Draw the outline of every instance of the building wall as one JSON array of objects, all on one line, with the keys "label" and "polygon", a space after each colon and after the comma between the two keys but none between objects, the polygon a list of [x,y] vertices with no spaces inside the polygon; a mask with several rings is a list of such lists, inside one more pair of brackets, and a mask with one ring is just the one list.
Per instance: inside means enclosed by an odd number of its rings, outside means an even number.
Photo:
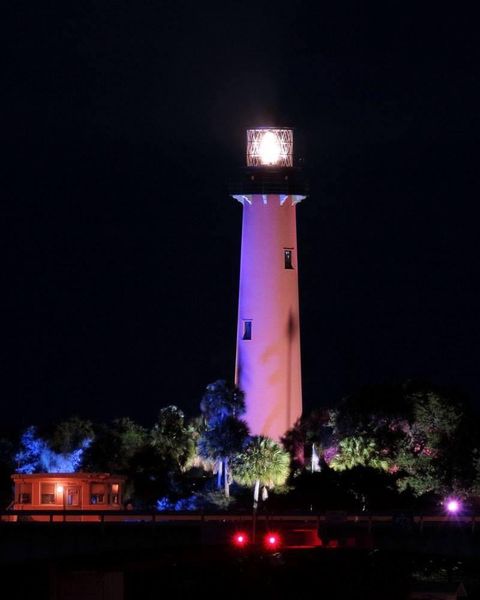
[{"label": "building wall", "polygon": [[[298,259],[296,229],[296,209],[294,197],[274,195],[252,195],[243,200],[243,214],[236,366],[236,383],[245,392],[247,409],[246,418],[252,433],[265,435],[278,440],[294,423],[301,415],[302,408],[298,283]],[[292,250],[292,269],[285,268],[285,257],[284,250]],[[251,339],[244,339],[245,322],[251,320]]]},{"label": "building wall", "polygon": [[[122,497],[125,478],[99,474],[43,474],[21,475],[16,474],[12,476],[14,483],[14,499],[11,507],[15,510],[88,510],[96,511],[101,510],[117,510],[122,509]],[[93,502],[91,497],[100,492],[103,485],[104,494],[103,502]],[[47,493],[53,492],[53,496],[48,498],[51,502],[42,497],[42,492]],[[79,494],[68,494],[70,490],[76,490]],[[30,494],[30,503],[27,496],[21,494]],[[114,493],[118,488],[118,494]],[[36,519],[41,520],[40,516]]]}]

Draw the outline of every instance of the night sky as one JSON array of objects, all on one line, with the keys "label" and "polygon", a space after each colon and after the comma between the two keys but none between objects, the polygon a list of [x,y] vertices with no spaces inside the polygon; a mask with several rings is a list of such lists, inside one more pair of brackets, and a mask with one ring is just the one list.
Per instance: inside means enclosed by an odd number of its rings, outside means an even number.
[{"label": "night sky", "polygon": [[297,164],[303,164],[312,191],[297,212],[304,398],[305,408],[334,403],[362,384],[419,377],[463,389],[480,407],[480,385],[478,240],[479,216],[480,50],[477,19],[459,5],[418,8],[419,2],[193,2],[136,2],[84,0],[57,4],[15,1],[2,11],[2,39],[8,43],[2,53],[1,134],[4,153],[1,163],[0,393],[3,423],[38,424],[77,414],[99,420],[128,415],[147,425],[162,406],[174,403],[194,415],[206,384],[219,378],[233,378],[242,206],[227,196],[228,181],[244,161],[245,128],[265,124],[295,126]]}]

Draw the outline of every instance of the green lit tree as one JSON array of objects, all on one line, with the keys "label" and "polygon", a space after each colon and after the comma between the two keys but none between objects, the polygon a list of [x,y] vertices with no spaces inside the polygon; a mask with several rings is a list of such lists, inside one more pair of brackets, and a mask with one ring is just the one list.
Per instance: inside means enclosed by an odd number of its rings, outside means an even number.
[{"label": "green lit tree", "polygon": [[132,459],[148,442],[147,430],[129,418],[125,417],[114,420],[109,424],[102,424],[97,428],[94,440],[89,448],[84,453],[84,466],[91,471],[101,471],[120,474],[130,474]]},{"label": "green lit tree", "polygon": [[168,406],[160,410],[155,424],[146,435],[145,442],[133,455],[130,466],[135,489],[136,498],[142,505],[150,507],[155,506],[158,499],[171,493],[175,493],[189,461],[195,455],[196,432],[185,420],[184,414],[177,406]]},{"label": "green lit tree", "polygon": [[149,437],[149,444],[162,459],[178,469],[184,468],[188,461],[194,456],[197,434],[194,428],[186,423],[184,413],[176,406],[170,405],[160,410],[157,420],[150,432]]},{"label": "green lit tree", "polygon": [[473,453],[478,437],[478,420],[460,395],[450,390],[444,390],[423,382],[407,382],[400,385],[368,386],[346,398],[332,414],[333,435],[336,440],[336,451],[329,464],[335,470],[346,470],[359,466],[387,469],[393,477],[400,492],[410,490],[417,497],[427,493],[444,494],[456,493],[468,495],[475,477],[474,470]]},{"label": "green lit tree", "polygon": [[344,471],[358,466],[378,469],[386,471],[389,467],[389,461],[379,453],[375,440],[370,438],[355,436],[351,436],[345,438],[339,442],[338,451],[331,460],[329,464],[330,468],[336,471]]},{"label": "green lit tree", "polygon": [[265,500],[268,496],[268,489],[285,484],[290,473],[290,457],[280,444],[269,438],[261,436],[253,436],[243,451],[236,457],[233,467],[233,477],[239,484],[253,487],[254,510],[258,507],[260,489],[262,488],[262,496]]},{"label": "green lit tree", "polygon": [[468,495],[474,476],[474,464],[472,458],[476,426],[476,420],[468,416],[468,410],[465,405],[434,390],[426,390],[410,394],[409,399],[413,408],[413,417],[397,447],[394,464],[398,472],[397,485],[401,491],[409,489],[417,496],[430,492],[441,494],[457,493]]}]

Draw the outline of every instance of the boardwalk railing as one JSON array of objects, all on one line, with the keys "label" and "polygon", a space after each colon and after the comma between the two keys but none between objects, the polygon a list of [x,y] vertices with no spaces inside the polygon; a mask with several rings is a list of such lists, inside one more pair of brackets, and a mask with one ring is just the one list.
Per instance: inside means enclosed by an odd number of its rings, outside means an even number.
[{"label": "boardwalk railing", "polygon": [[[81,510],[69,509],[67,510],[16,510],[0,511],[0,522],[7,522],[84,522],[111,523],[148,522],[152,523],[173,522],[187,522],[194,523],[217,522],[246,523],[251,522],[254,517],[252,513],[240,513],[158,512],[127,510]],[[300,523],[317,527],[323,523],[357,525],[370,528],[375,526],[388,525],[416,525],[421,531],[424,526],[442,525],[450,523],[468,525],[474,530],[477,523],[480,523],[480,515],[415,514],[404,512],[385,514],[370,514],[364,513],[354,514],[326,512],[321,514],[309,513],[302,514],[276,513],[260,513],[255,516],[256,521]]]}]

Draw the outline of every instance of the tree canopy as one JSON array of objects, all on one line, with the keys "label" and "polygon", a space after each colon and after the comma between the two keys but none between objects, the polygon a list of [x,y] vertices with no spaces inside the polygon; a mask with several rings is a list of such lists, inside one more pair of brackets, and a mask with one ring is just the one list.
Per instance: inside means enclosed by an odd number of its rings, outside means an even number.
[{"label": "tree canopy", "polygon": [[230,460],[241,451],[249,432],[247,424],[239,418],[245,411],[244,394],[238,387],[229,385],[222,379],[208,385],[201,401],[200,406],[205,422],[205,427],[200,436],[198,447],[200,455],[216,461],[217,479],[217,488],[221,487],[222,477],[225,496],[229,497],[232,478],[229,465]]},{"label": "tree canopy", "polygon": [[244,450],[238,454],[235,460],[233,468],[234,479],[243,485],[254,487],[254,507],[258,503],[259,487],[266,489],[285,484],[290,473],[290,457],[287,451],[283,449],[281,445],[269,438],[262,436],[253,436],[249,441]]}]

